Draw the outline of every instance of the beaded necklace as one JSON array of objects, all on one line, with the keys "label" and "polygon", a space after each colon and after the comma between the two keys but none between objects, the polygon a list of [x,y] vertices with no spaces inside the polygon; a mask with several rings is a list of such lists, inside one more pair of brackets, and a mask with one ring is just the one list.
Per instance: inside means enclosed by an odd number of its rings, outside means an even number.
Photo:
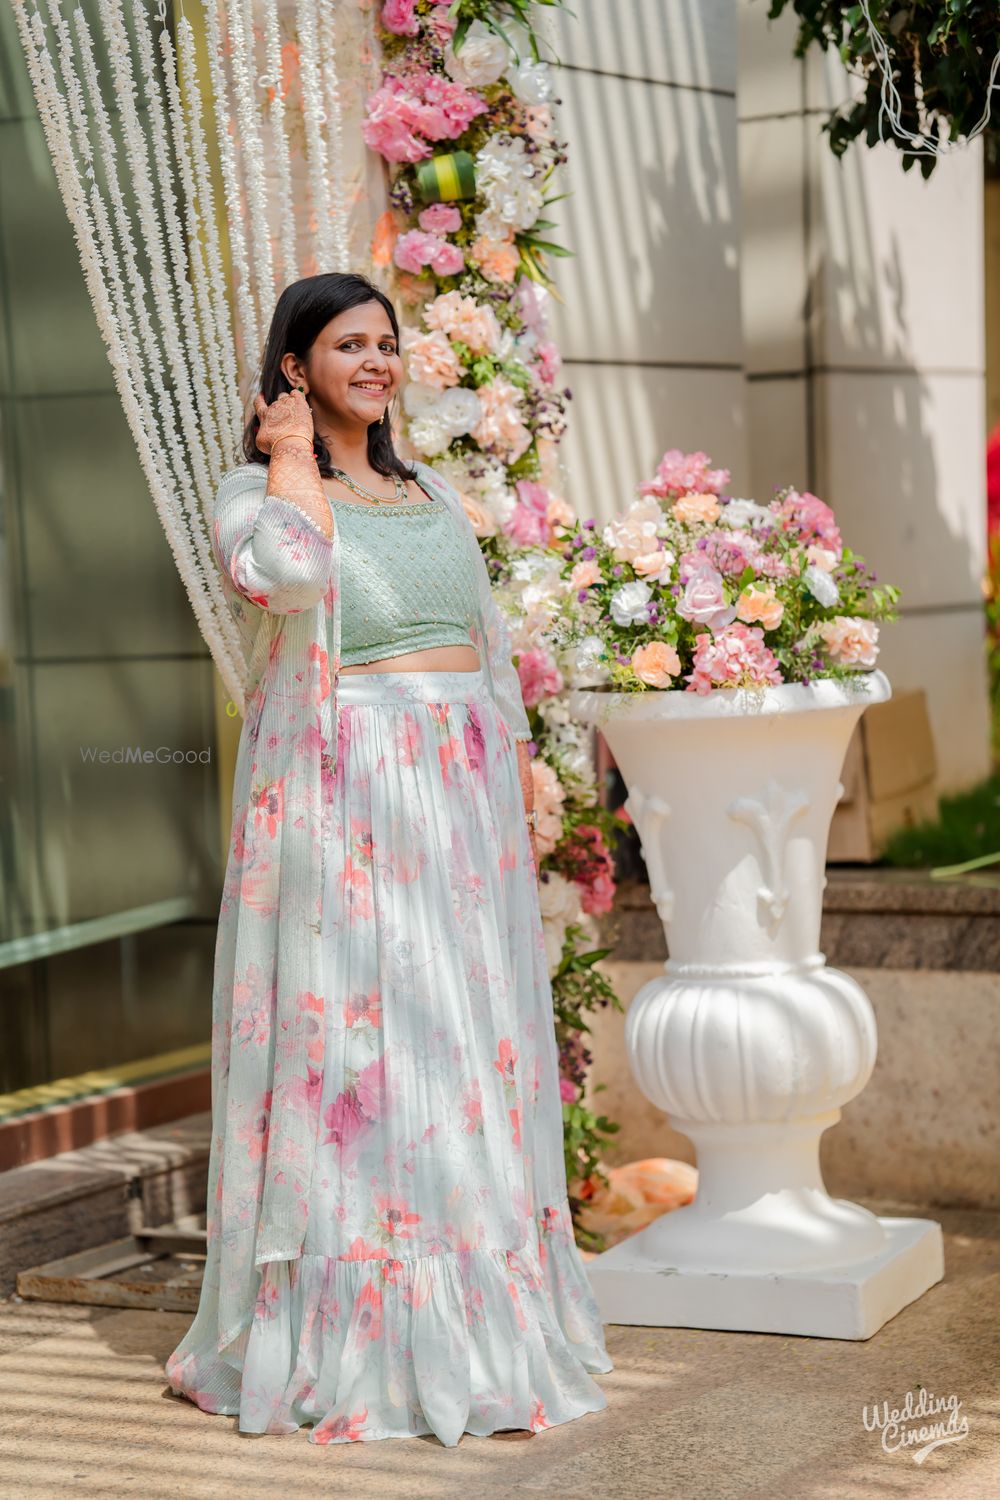
[{"label": "beaded necklace", "polygon": [[360,496],[376,503],[393,505],[406,498],[407,490],[405,483],[398,474],[394,475],[394,488],[395,492],[393,497],[384,497],[368,489],[357,482],[343,470],[333,467],[332,474],[335,478]]}]

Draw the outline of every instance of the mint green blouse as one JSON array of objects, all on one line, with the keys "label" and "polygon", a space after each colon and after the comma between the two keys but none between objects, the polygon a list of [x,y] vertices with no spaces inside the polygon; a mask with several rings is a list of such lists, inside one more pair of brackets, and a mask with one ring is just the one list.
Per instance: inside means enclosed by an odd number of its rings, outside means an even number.
[{"label": "mint green blouse", "polygon": [[332,497],[341,544],[341,664],[347,666],[441,645],[471,645],[470,630],[476,618],[477,590],[467,544],[446,505],[439,499],[378,505]]}]

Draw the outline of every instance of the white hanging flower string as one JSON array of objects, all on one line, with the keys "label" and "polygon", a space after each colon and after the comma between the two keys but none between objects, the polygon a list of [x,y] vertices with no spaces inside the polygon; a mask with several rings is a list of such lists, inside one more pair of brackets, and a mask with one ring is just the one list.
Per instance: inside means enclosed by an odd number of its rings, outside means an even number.
[{"label": "white hanging flower string", "polygon": [[995,82],[1000,66],[1000,50],[993,61],[986,90],[986,99],[982,115],[968,134],[956,141],[949,141],[928,133],[912,132],[902,124],[902,100],[892,74],[891,52],[888,44],[875,25],[867,0],[859,0],[861,10],[867,25],[874,55],[882,76],[880,92],[879,137],[884,144],[886,139],[882,124],[887,121],[897,139],[913,143],[913,149],[900,148],[903,155],[943,157],[957,148],[964,148],[987,128],[990,122],[992,107],[992,91],[1000,86]]},{"label": "white hanging flower string", "polygon": [[[351,209],[357,197],[346,174],[335,39],[361,24],[328,0],[297,0],[306,144],[304,166],[317,216],[316,234],[296,235],[293,154],[283,87],[281,13],[272,0],[203,0],[209,88],[204,94],[198,74],[195,33],[181,6],[171,36],[167,0],[132,0],[128,25],[122,0],[96,0],[104,47],[97,44],[77,0],[13,0],[15,18],[57,183],[74,235],[87,288],[121,401],[156,510],[200,629],[237,711],[243,713],[252,627],[231,604],[210,545],[215,486],[239,449],[244,421],[240,371],[253,374],[274,300],[285,284],[307,273],[301,262],[315,251],[322,268],[347,269]],[[208,148],[210,138],[217,144],[221,189],[217,187]],[[102,75],[97,63],[103,51],[110,65]]]}]

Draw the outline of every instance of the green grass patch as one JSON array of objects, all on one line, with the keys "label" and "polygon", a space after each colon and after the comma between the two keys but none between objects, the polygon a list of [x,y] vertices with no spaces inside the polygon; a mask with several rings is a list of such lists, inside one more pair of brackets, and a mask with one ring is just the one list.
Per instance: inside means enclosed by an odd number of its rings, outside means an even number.
[{"label": "green grass patch", "polygon": [[938,819],[900,831],[892,838],[882,857],[885,863],[901,867],[942,867],[989,859],[992,854],[997,856],[997,868],[1000,872],[1000,774],[994,774],[978,785],[964,792],[943,797],[939,801]]}]

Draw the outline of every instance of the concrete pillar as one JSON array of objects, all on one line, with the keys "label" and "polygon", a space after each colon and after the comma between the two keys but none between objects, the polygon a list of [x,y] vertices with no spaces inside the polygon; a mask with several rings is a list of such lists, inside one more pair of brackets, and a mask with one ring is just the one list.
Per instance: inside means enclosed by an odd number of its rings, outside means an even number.
[{"label": "concrete pillar", "polygon": [[564,451],[569,497],[581,516],[605,519],[633,499],[636,483],[649,476],[666,448],[703,449],[732,470],[734,486],[747,484],[739,262],[740,233],[736,104],[736,0],[575,0],[575,20],[556,11],[549,20],[553,47],[562,64],[557,73],[560,137],[570,144],[563,185],[573,196],[553,206],[554,238],[573,249],[574,258],[556,262],[557,284],[565,304],[554,308],[553,331],[565,360],[565,382],[574,393]]},{"label": "concrete pillar", "polygon": [[902,620],[883,631],[881,663],[897,688],[927,688],[943,789],[965,786],[987,773],[989,743],[981,584],[985,563],[985,388],[982,143],[940,162],[927,182],[916,166],[904,175],[896,148],[855,143],[843,159],[834,158],[821,127],[830,107],[846,98],[852,83],[833,54],[794,60],[794,17],[770,23],[762,0],[740,0],[739,113],[741,196],[743,211],[742,275],[751,487],[762,500],[779,484],[792,482],[817,492],[836,509],[846,539],[884,579],[903,588]]}]

